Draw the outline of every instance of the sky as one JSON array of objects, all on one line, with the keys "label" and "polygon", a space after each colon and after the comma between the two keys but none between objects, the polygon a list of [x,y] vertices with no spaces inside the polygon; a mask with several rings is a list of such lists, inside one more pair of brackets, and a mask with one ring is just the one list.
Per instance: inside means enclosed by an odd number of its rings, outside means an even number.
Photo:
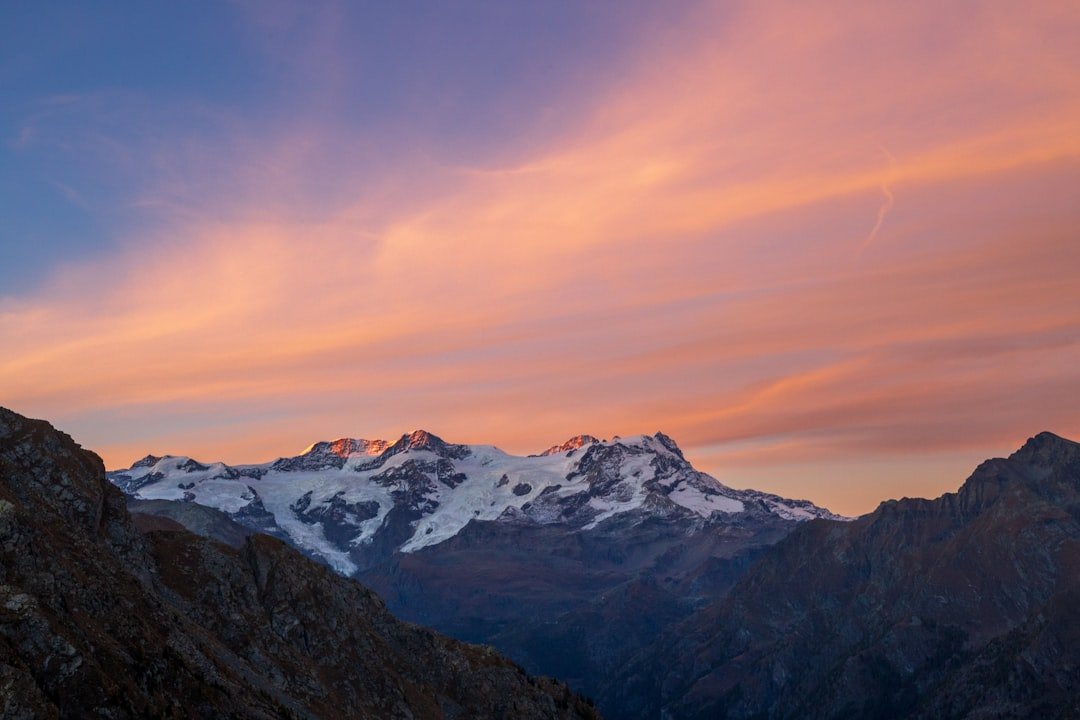
[{"label": "sky", "polygon": [[7,3],[0,10],[0,405],[54,422],[116,469],[150,452],[254,463],[297,453],[316,439],[393,437],[421,427],[454,442],[494,444],[512,453],[535,452],[581,432],[603,437],[665,431],[698,467],[734,487],[757,487],[857,515],[890,498],[955,491],[980,459],[1007,454],[1040,430],[1080,439],[1080,46],[1080,6],[1073,2],[649,2],[402,2]]}]

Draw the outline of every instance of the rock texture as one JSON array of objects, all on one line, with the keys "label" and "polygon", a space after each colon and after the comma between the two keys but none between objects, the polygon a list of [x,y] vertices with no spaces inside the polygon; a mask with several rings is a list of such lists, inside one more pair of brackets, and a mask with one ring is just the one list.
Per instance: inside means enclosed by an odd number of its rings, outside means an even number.
[{"label": "rock texture", "polygon": [[394,619],[375,594],[263,534],[244,537],[237,548],[193,535],[169,519],[141,517],[142,534],[127,511],[123,495],[106,481],[101,461],[49,426],[0,408],[0,715],[6,718],[103,717],[219,718],[344,717],[383,718],[595,718],[592,707],[557,682],[532,678],[490,649],[460,643]]},{"label": "rock texture", "polygon": [[602,697],[613,718],[1080,718],[1080,445],[1045,432],[1033,438],[1011,457],[983,462],[958,492],[933,500],[907,499],[883,503],[875,512],[847,524],[820,520],[802,525],[762,557],[723,600],[703,608],[667,634],[612,681]]}]

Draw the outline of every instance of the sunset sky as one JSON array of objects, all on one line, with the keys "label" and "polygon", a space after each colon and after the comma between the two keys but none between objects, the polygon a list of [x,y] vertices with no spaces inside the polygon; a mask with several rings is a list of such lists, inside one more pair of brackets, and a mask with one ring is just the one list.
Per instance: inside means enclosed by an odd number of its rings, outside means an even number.
[{"label": "sunset sky", "polygon": [[981,458],[1010,452],[1041,429],[1080,439],[1080,4],[1073,2],[628,2],[8,3],[0,10],[0,405],[53,422],[118,468],[151,451],[233,462],[258,462],[296,453],[315,439],[392,437],[422,427],[452,441],[492,443],[510,452],[531,453],[581,432],[607,437],[661,430],[676,438],[694,464],[728,484],[808,498],[841,513],[865,513],[885,498],[953,491]]}]

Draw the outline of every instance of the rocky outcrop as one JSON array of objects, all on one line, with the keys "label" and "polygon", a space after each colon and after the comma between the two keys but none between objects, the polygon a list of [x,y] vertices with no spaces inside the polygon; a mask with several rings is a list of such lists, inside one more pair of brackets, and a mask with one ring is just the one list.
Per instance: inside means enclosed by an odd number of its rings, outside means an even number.
[{"label": "rocky outcrop", "polygon": [[6,718],[101,717],[217,718],[348,717],[383,718],[567,718],[596,717],[590,706],[555,681],[533,678],[491,650],[458,642],[396,620],[373,592],[307,559],[278,540],[262,535],[247,536],[238,548],[194,535],[167,520],[133,522],[120,491],[107,482],[100,460],[51,427],[0,408],[0,715]]}]

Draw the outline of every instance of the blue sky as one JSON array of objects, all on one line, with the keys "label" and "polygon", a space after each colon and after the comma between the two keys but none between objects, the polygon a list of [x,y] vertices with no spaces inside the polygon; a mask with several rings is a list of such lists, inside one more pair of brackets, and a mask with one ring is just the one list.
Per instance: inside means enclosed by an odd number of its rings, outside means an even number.
[{"label": "blue sky", "polygon": [[[184,165],[228,149],[222,164],[252,162],[258,146],[291,127],[323,128],[328,141],[308,147],[294,191],[333,204],[352,191],[332,184],[344,163],[391,164],[400,154],[424,152],[445,163],[502,163],[560,134],[567,115],[576,118],[591,91],[602,85],[646,26],[662,30],[662,17],[645,2],[447,3],[105,3],[55,2],[8,4],[0,28],[0,248],[0,286],[6,296],[31,289],[56,265],[107,253],[140,227],[161,220],[159,204],[216,204],[226,189],[217,185],[228,173],[180,183]],[[678,11],[673,3],[663,9],[666,16]]]}]

